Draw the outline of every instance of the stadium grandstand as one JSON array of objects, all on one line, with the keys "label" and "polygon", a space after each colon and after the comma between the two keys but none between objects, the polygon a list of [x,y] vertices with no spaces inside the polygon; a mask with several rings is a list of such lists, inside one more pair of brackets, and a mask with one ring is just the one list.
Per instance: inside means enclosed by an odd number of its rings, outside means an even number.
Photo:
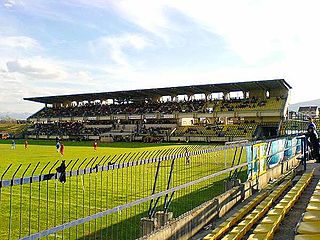
[{"label": "stadium grandstand", "polygon": [[54,139],[58,137],[70,140],[99,140],[107,142],[116,141],[143,141],[147,142],[170,141],[177,142],[181,141],[194,142],[222,142],[249,139],[260,139],[279,136],[282,122],[287,116],[288,98],[291,87],[284,79],[199,85],[145,89],[121,91],[50,96],[23,98],[27,100],[45,104],[43,108],[29,117],[28,121],[32,123],[26,132],[29,139]]},{"label": "stadium grandstand", "polygon": [[[43,108],[28,118],[28,124],[24,124],[28,140],[21,146],[12,139],[4,148],[5,154],[17,157],[2,168],[0,187],[1,210],[5,213],[1,218],[0,239],[32,239],[57,237],[68,239],[150,239],[232,240],[244,239],[257,240],[320,239],[319,221],[320,177],[318,142],[314,140],[316,126],[309,127],[313,122],[319,125],[319,119],[309,119],[305,113],[287,111],[291,86],[283,79],[214,84],[109,92],[26,98],[24,99],[45,104]],[[151,149],[143,144],[133,151],[122,147],[134,144],[121,143],[121,148],[97,149],[95,141],[92,149],[77,143],[68,145],[68,152],[64,155],[64,145],[59,143],[56,152],[49,141],[28,141],[30,139],[60,139],[67,140],[136,141],[153,142],[170,141],[184,144],[154,144]],[[34,162],[24,165],[17,160],[20,156],[34,158]],[[187,144],[183,142],[220,142],[225,144]],[[5,137],[12,126],[4,125],[1,134]],[[43,159],[50,150],[55,160]],[[36,142],[40,142],[44,146],[37,146]],[[78,156],[76,160],[67,158]]]}]

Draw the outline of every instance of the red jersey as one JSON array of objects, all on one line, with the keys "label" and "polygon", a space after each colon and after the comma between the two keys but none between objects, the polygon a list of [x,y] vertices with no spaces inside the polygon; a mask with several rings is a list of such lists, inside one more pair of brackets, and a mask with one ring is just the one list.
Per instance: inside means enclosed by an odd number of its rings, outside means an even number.
[{"label": "red jersey", "polygon": [[60,146],[60,154],[63,155],[64,155],[64,145],[62,143]]}]

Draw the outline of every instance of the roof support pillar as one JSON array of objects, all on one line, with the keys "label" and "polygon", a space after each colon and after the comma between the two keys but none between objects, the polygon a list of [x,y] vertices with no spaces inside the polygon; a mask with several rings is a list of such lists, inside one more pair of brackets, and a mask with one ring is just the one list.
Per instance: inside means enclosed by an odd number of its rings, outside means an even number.
[{"label": "roof support pillar", "polygon": [[230,98],[230,93],[228,92],[223,92],[223,99],[225,100],[229,100]]}]

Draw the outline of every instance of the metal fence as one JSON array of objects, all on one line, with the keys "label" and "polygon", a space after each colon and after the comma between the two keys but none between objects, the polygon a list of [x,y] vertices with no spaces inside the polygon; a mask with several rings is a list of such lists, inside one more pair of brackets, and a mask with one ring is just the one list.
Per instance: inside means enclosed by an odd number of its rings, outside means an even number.
[{"label": "metal fence", "polygon": [[54,239],[134,239],[141,236],[140,222],[141,218],[146,217],[152,218],[157,211],[173,212],[175,218],[182,214],[224,192],[227,181],[239,178],[244,181],[255,176],[257,162],[264,160],[266,168],[270,160],[279,155],[279,163],[289,157],[293,156],[299,152],[300,140],[294,141],[290,145],[275,148],[271,146],[277,140],[263,141],[265,150],[256,152],[255,148],[262,149],[261,143],[245,143],[226,146],[194,146],[175,148],[167,148],[156,151],[147,151],[108,156],[97,158],[71,160],[44,164],[9,166],[0,176],[0,239],[35,239],[39,238]]}]

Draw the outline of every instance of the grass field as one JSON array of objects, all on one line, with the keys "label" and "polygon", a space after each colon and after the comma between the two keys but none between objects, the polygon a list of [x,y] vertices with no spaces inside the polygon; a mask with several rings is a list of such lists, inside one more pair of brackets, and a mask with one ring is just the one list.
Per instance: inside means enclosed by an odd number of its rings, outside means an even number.
[{"label": "grass field", "polygon": [[[26,165],[31,163],[30,171],[26,172],[26,177],[30,173],[35,165],[40,162],[37,173],[47,162],[54,162],[58,160],[67,160],[67,161],[79,159],[81,160],[87,158],[98,157],[100,158],[109,155],[118,155],[130,152],[157,151],[166,148],[171,148],[186,147],[182,144],[158,144],[136,143],[124,143],[120,142],[110,143],[101,143],[95,152],[92,146],[92,142],[64,142],[65,148],[64,156],[57,152],[55,146],[55,141],[37,140],[28,140],[28,149],[24,149],[24,140],[16,140],[16,150],[11,150],[11,140],[0,140],[0,176],[7,167],[8,165],[13,164],[10,170],[6,176],[12,175],[14,169],[20,164]],[[19,176],[18,172],[17,176]]]},{"label": "grass field", "polygon": [[[1,214],[0,239],[8,239],[8,235],[14,239],[67,222],[94,214],[150,195],[153,189],[158,163],[150,163],[126,168],[71,177],[64,185],[57,180],[44,181],[39,183],[26,184],[21,186],[8,187],[1,189],[0,210]],[[56,152],[54,142],[49,141],[35,142],[31,141],[27,150],[18,140],[17,148],[12,150],[8,141],[0,141],[0,176],[9,164],[13,164],[3,179],[10,179],[19,165],[23,164],[15,176],[20,177],[29,163],[32,163],[25,175],[29,177],[39,161],[40,163],[34,174],[39,174],[42,168],[49,162],[53,163],[58,160],[64,159],[68,162],[72,161],[69,168],[75,163],[77,159],[81,159],[73,166],[76,170],[81,160],[85,158],[89,159],[79,168],[83,169],[93,156],[99,158],[106,156],[111,158],[117,154],[119,161],[129,161],[138,160],[142,156],[154,157],[164,155],[174,151],[184,153],[186,146],[191,151],[197,149],[211,148],[215,146],[171,144],[112,143],[101,146],[95,152],[89,143],[65,143],[66,148],[64,157]],[[140,232],[139,226],[141,217],[146,217],[150,202],[147,202],[121,212],[110,215],[51,236],[49,238],[75,239],[79,238],[94,239],[98,238],[107,239],[133,239],[139,236]],[[183,184],[229,167],[232,161],[233,151],[227,152],[214,152],[195,156],[191,158],[190,164],[186,164],[186,159],[183,157],[175,159],[174,163],[170,160],[161,162],[159,166],[158,179],[154,192],[160,192],[167,188],[170,171],[172,169],[172,177],[169,188]],[[223,181],[227,178],[227,173],[176,192],[169,209],[177,216],[212,198],[223,191]],[[163,209],[164,197],[159,199],[158,210]],[[49,166],[42,172],[47,174]],[[127,153],[132,153],[126,160]],[[88,166],[93,165],[93,159]],[[243,154],[241,161],[245,159]],[[147,156],[142,154],[148,152]]]}]

